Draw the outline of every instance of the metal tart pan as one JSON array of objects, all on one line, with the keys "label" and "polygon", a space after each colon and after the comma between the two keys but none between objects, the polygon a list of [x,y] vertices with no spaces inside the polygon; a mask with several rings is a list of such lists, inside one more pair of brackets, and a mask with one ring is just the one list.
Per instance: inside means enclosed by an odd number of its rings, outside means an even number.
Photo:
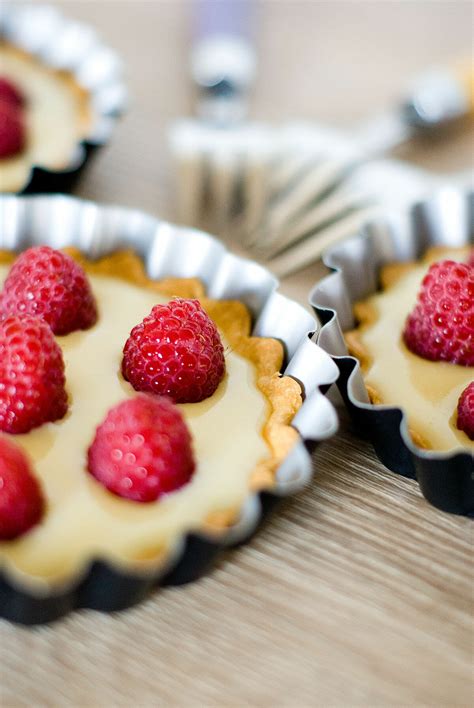
[{"label": "metal tart pan", "polygon": [[413,443],[408,431],[407,418],[400,408],[370,403],[357,358],[349,356],[343,333],[356,327],[353,311],[354,303],[371,295],[378,290],[380,268],[389,262],[417,260],[429,246],[455,247],[474,244],[474,191],[448,188],[440,190],[427,200],[416,204],[406,210],[388,215],[364,227],[361,233],[327,252],[322,260],[333,272],[316,285],[310,295],[310,301],[322,324],[317,340],[318,344],[333,357],[340,371],[338,385],[359,434],[371,441],[377,455],[384,465],[394,472],[418,481],[422,493],[431,504],[443,511],[470,516],[474,515],[474,456],[467,448],[465,452],[441,453],[422,449]]},{"label": "metal tart pan", "polygon": [[70,72],[80,86],[89,92],[93,115],[93,121],[89,133],[83,140],[78,142],[67,164],[61,169],[51,169],[38,164],[32,165],[28,178],[21,191],[27,193],[65,192],[73,188],[87,163],[97,150],[108,142],[118,119],[125,109],[127,102],[127,93],[124,82],[122,62],[117,54],[103,43],[91,27],[67,18],[56,9],[47,5],[20,5],[12,2],[0,7],[0,39],[34,56],[45,66]]},{"label": "metal tart pan", "polygon": [[300,381],[304,392],[304,402],[293,423],[300,433],[300,439],[277,472],[273,490],[248,495],[236,524],[218,536],[190,533],[178,540],[167,563],[148,575],[123,572],[103,558],[91,558],[88,568],[66,586],[36,594],[0,570],[0,616],[22,623],[29,624],[53,621],[76,607],[87,607],[105,611],[121,610],[138,602],[155,586],[184,584],[200,577],[209,569],[220,551],[248,540],[276,504],[304,489],[312,477],[310,450],[320,441],[332,436],[337,430],[337,417],[333,406],[322,392],[337,379],[338,369],[330,356],[315,344],[316,320],[306,309],[278,292],[278,282],[270,272],[257,264],[231,254],[219,241],[201,232],[172,225],[139,211],[113,206],[104,206],[69,196],[0,196],[0,249],[20,251],[34,244],[47,244],[56,248],[75,246],[92,259],[107,255],[124,248],[131,248],[143,259],[149,276],[157,279],[167,276],[200,278],[206,286],[209,297],[220,299],[238,299],[247,305],[254,317],[253,335],[277,338],[284,344],[286,358],[284,372]]}]

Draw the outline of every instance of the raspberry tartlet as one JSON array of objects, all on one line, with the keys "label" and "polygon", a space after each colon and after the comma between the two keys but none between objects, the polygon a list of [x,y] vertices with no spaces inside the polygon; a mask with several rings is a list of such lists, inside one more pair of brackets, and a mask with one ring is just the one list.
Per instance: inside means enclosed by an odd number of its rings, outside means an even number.
[{"label": "raspberry tartlet", "polygon": [[383,267],[380,276],[383,290],[354,305],[354,313],[360,324],[356,329],[345,334],[350,353],[359,359],[371,403],[401,406],[407,415],[410,435],[419,447],[432,451],[451,452],[466,449],[474,450],[474,445],[468,403],[472,398],[464,391],[471,390],[474,377],[474,270],[470,248],[431,248],[420,262],[390,264]]},{"label": "raspberry tartlet", "polygon": [[70,166],[79,142],[85,138],[91,131],[93,117],[90,97],[87,91],[81,88],[71,73],[52,69],[34,57],[8,43],[0,41],[0,192],[20,192],[29,181],[32,166],[38,165],[47,170],[61,170]]},{"label": "raspberry tartlet", "polygon": [[[93,263],[72,250],[65,254],[39,246],[23,253],[14,264],[14,255],[0,251],[0,327],[5,328],[5,350],[15,363],[18,348],[30,351],[32,337],[45,339],[48,356],[44,361],[48,385],[57,387],[49,397],[35,398],[43,419],[34,407],[25,427],[12,430],[3,425],[3,433],[19,461],[32,498],[31,521],[24,532],[0,541],[0,562],[12,577],[33,587],[57,587],[77,576],[94,559],[103,559],[126,571],[146,571],[166,562],[184,534],[199,530],[217,534],[234,522],[250,490],[272,490],[277,469],[299,437],[291,422],[301,403],[301,389],[296,380],[279,375],[284,351],[278,340],[250,336],[250,313],[241,302],[208,299],[198,279],[151,280],[145,273],[141,260],[126,250]],[[2,404],[0,380],[0,424],[2,407],[16,410],[23,407],[24,389],[6,390]],[[43,379],[38,384],[32,369],[29,380],[43,392]],[[43,281],[50,294],[47,299],[37,281]]]}]

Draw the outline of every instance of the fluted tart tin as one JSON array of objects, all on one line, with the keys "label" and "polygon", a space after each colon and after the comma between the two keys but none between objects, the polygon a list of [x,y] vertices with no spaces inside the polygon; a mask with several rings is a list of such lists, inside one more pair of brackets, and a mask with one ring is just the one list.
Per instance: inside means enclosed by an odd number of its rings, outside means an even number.
[{"label": "fluted tart tin", "polygon": [[322,323],[317,339],[319,345],[332,356],[340,371],[338,385],[359,433],[371,441],[377,455],[384,465],[394,472],[418,481],[422,493],[429,502],[443,511],[470,516],[474,515],[474,457],[470,449],[447,452],[439,452],[419,447],[413,440],[408,429],[407,415],[398,407],[387,405],[377,405],[370,402],[358,360],[349,355],[344,334],[356,326],[353,305],[378,291],[380,267],[390,263],[416,261],[430,246],[463,247],[474,243],[474,192],[447,187],[438,191],[430,198],[403,211],[390,214],[368,225],[356,236],[342,243],[325,254],[324,263],[333,272],[316,285],[310,295],[310,301]]},{"label": "fluted tart tin", "polygon": [[26,5],[9,2],[0,7],[0,45],[4,43],[36,59],[40,65],[48,69],[66,72],[80,89],[87,93],[91,117],[85,134],[77,139],[75,147],[59,167],[49,167],[39,161],[31,166],[27,178],[19,189],[9,190],[26,193],[67,192],[73,187],[90,158],[109,141],[119,116],[124,112],[127,102],[127,92],[123,76],[123,62],[116,53],[104,44],[93,28],[67,17],[52,6],[34,4]]},{"label": "fluted tart tin", "polygon": [[140,211],[113,206],[104,206],[66,196],[0,196],[0,249],[19,251],[36,244],[46,244],[56,248],[76,246],[90,259],[96,259],[125,248],[131,249],[143,259],[149,278],[158,279],[168,276],[182,278],[197,277],[204,283],[208,296],[214,299],[241,300],[253,315],[253,335],[280,339],[284,347],[286,358],[284,373],[298,379],[304,391],[304,401],[292,424],[300,433],[298,441],[277,471],[275,484],[270,491],[255,493],[249,491],[235,523],[211,537],[204,532],[191,532],[179,538],[166,560],[151,572],[137,573],[117,567],[107,558],[92,558],[85,569],[65,585],[39,591],[21,583],[4,569],[0,571],[0,616],[26,624],[52,621],[78,606],[107,611],[123,609],[139,601],[155,586],[186,583],[200,577],[206,572],[221,549],[241,543],[250,538],[268,512],[277,502],[302,490],[312,476],[310,449],[320,441],[332,436],[337,431],[337,417],[333,406],[322,392],[335,381],[339,372],[331,357],[315,343],[316,320],[306,309],[278,292],[278,283],[271,273],[254,262],[232,255],[219,241],[201,232],[171,225]]}]

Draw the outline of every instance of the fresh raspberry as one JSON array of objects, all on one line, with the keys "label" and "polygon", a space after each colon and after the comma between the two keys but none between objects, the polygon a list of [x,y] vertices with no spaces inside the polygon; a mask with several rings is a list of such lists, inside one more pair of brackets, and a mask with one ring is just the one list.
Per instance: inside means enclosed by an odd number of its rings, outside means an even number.
[{"label": "fresh raspberry", "polygon": [[474,250],[473,248],[470,252],[470,254],[468,260],[468,264],[469,266],[474,268]]},{"label": "fresh raspberry", "polygon": [[21,434],[50,421],[54,421],[63,417],[67,410],[67,395],[65,389],[64,363],[61,350],[56,342],[49,326],[38,318],[26,315],[9,317],[0,323],[0,430],[14,434]]},{"label": "fresh raspberry", "polygon": [[125,345],[122,366],[123,377],[138,391],[149,392],[168,396],[178,403],[198,402],[212,395],[218,386],[225,372],[224,349],[216,326],[203,309],[198,300],[189,300],[177,298],[166,305],[157,305],[143,321],[133,329]]},{"label": "fresh raspberry", "polygon": [[0,76],[0,100],[10,104],[20,109],[24,104],[24,97],[17,85],[16,85],[10,80],[5,77]]},{"label": "fresh raspberry", "polygon": [[10,540],[23,534],[39,522],[43,514],[45,505],[42,492],[39,483],[31,471],[28,460],[20,448],[13,444],[4,436],[0,436],[0,540]]},{"label": "fresh raspberry", "polygon": [[14,105],[0,99],[0,158],[12,157],[24,149],[26,137],[25,128],[21,111]]},{"label": "fresh raspberry", "polygon": [[422,282],[417,304],[407,319],[404,332],[404,341],[410,350],[423,358],[435,361],[445,361],[465,366],[474,366],[474,270],[466,264],[445,260],[432,265]]},{"label": "fresh raspberry", "polygon": [[468,385],[459,398],[457,409],[457,427],[465,433],[472,440],[474,440],[474,381]]},{"label": "fresh raspberry", "polygon": [[88,470],[103,486],[116,495],[139,502],[150,502],[185,485],[192,477],[195,467],[190,433],[178,408],[168,398],[140,395],[120,403],[109,411],[104,421],[98,428],[93,442],[88,452]]},{"label": "fresh raspberry", "polygon": [[77,330],[87,329],[96,323],[97,317],[96,303],[86,275],[81,267],[68,255],[46,246],[29,248],[19,256],[13,265],[5,282],[3,291],[0,297],[0,317],[15,314],[27,314],[44,319],[56,335],[65,335]]}]

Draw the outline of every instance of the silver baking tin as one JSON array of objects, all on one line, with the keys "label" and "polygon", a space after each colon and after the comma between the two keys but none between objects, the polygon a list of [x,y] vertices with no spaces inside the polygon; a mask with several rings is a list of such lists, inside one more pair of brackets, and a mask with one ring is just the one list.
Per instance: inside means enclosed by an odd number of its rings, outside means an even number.
[{"label": "silver baking tin", "polygon": [[36,595],[0,571],[0,615],[14,621],[29,624],[54,620],[76,607],[89,607],[105,611],[119,610],[134,604],[146,595],[153,586],[186,583],[204,574],[220,550],[248,540],[271,508],[280,500],[301,491],[312,477],[312,469],[310,451],[315,444],[333,435],[337,429],[337,418],[334,408],[322,392],[336,380],[339,371],[332,358],[315,344],[316,321],[306,309],[277,291],[278,282],[270,272],[253,262],[233,255],[217,240],[204,233],[166,223],[140,211],[114,206],[104,206],[70,197],[58,196],[0,196],[0,249],[20,251],[32,245],[47,244],[56,248],[75,246],[93,260],[124,248],[132,248],[144,261],[148,274],[157,279],[167,276],[200,278],[206,286],[208,295],[216,299],[238,299],[249,307],[254,319],[253,335],[280,339],[285,348],[286,360],[284,372],[302,383],[305,400],[293,423],[302,437],[278,470],[274,490],[249,495],[241,510],[239,521],[225,533],[212,537],[193,532],[178,541],[167,566],[147,575],[128,574],[100,558],[92,559],[90,565],[74,581],[50,594]]},{"label": "silver baking tin", "polygon": [[33,166],[22,192],[29,193],[67,191],[72,188],[90,157],[108,141],[119,116],[126,109],[127,93],[123,77],[122,62],[116,53],[104,45],[93,29],[86,25],[67,18],[56,9],[47,5],[21,5],[11,2],[0,6],[0,38],[35,56],[43,63],[51,68],[69,71],[80,85],[89,92],[94,119],[90,134],[78,143],[67,165],[59,170],[46,169],[39,164]]},{"label": "silver baking tin", "polygon": [[437,192],[430,199],[416,204],[410,208],[387,216],[366,226],[361,233],[326,253],[322,260],[333,272],[315,286],[310,295],[310,301],[322,324],[317,340],[318,344],[333,357],[340,371],[338,384],[359,433],[371,441],[380,460],[391,470],[407,477],[418,480],[422,493],[431,504],[445,511],[474,516],[474,457],[470,452],[440,453],[424,450],[414,444],[408,432],[407,419],[400,408],[370,403],[357,359],[348,355],[343,333],[352,329],[356,324],[353,313],[354,303],[371,295],[378,290],[380,269],[385,263],[418,259],[429,246],[457,247],[474,243],[474,191],[447,187]]}]

